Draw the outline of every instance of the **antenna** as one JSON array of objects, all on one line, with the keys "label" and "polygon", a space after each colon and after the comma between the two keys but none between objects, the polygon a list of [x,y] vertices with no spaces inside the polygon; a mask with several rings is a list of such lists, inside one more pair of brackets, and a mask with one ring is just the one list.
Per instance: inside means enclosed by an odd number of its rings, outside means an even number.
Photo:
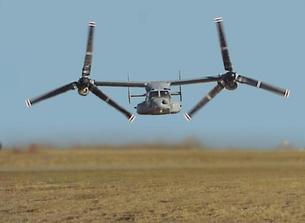
[{"label": "antenna", "polygon": [[[179,92],[180,98],[180,102],[182,102],[182,87],[183,86],[179,85]],[[179,70],[179,79],[181,82],[181,70]]]},{"label": "antenna", "polygon": [[[130,87],[128,87],[128,99],[129,105],[131,102],[131,98]],[[130,82],[130,75],[128,71],[128,78],[127,76],[128,82]]]}]

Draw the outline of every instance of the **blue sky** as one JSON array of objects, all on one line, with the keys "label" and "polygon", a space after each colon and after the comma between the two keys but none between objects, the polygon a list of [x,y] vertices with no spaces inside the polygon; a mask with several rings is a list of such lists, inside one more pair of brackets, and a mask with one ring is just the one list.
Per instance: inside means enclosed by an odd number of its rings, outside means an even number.
[{"label": "blue sky", "polygon": [[[2,86],[0,90],[1,111],[0,122],[0,139],[4,145],[12,145],[39,142],[58,144],[97,143],[152,142],[159,141],[176,142],[188,137],[195,137],[212,146],[229,146],[270,147],[278,145],[284,139],[298,146],[305,146],[305,125],[304,121],[305,107],[305,76],[304,72],[305,32],[304,26],[305,16],[305,0],[283,1],[203,1],[161,0],[149,1],[145,0],[79,1],[0,0],[0,23],[1,31],[0,52],[1,78]],[[97,23],[92,73],[92,78],[98,80],[126,80],[129,72],[132,80],[157,80],[176,79],[180,68],[183,77],[190,78],[217,74],[223,72],[223,68],[215,25],[212,19],[217,16],[223,17],[232,62],[236,71],[241,74],[271,83],[291,90],[291,97],[287,100],[264,91],[245,86],[241,86],[234,92],[225,91],[218,96],[195,116],[192,122],[188,123],[183,119],[183,113],[189,110],[205,94],[215,85],[209,84],[183,87],[183,108],[182,113],[170,116],[139,116],[131,126],[122,115],[92,95],[81,97],[75,92],[70,92],[35,105],[30,109],[26,108],[24,102],[26,98],[35,96],[79,78],[84,57],[87,34],[87,23],[92,20]],[[127,99],[127,89],[106,88],[103,90],[127,109],[134,112],[133,107],[141,100],[135,99],[130,106]],[[143,93],[138,89],[131,89],[135,93]]]}]

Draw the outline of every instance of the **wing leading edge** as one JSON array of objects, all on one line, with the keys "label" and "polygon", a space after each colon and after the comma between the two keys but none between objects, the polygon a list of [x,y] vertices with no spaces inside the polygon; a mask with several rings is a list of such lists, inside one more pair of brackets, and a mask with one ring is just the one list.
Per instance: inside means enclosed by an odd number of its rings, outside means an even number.
[{"label": "wing leading edge", "polygon": [[97,86],[101,86],[118,87],[146,87],[148,84],[148,82],[132,82],[110,81],[94,81],[94,84]]},{"label": "wing leading edge", "polygon": [[178,80],[166,81],[169,82],[171,86],[183,85],[194,84],[203,83],[216,82],[222,80],[222,78],[219,74],[219,76],[207,76],[200,78],[190,79],[186,79]]},{"label": "wing leading edge", "polygon": [[119,87],[140,87],[144,88],[148,86],[153,82],[168,83],[172,86],[183,85],[194,84],[203,83],[216,82],[222,80],[222,78],[219,74],[219,76],[208,76],[200,78],[188,79],[177,80],[161,81],[154,81],[140,82],[136,82],[130,81],[132,82],[120,81],[94,81],[94,84],[97,86]]}]

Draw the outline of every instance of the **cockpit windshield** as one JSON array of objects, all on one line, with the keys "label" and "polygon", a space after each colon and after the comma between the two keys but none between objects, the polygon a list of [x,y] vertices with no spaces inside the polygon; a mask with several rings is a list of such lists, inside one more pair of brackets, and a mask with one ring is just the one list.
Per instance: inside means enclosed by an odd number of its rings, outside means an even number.
[{"label": "cockpit windshield", "polygon": [[169,91],[163,90],[159,90],[161,91],[152,91],[149,93],[149,97],[151,98],[158,97],[169,97],[170,95]]},{"label": "cockpit windshield", "polygon": [[169,95],[169,91],[165,91],[164,90],[160,91],[160,96],[163,97],[168,97]]}]

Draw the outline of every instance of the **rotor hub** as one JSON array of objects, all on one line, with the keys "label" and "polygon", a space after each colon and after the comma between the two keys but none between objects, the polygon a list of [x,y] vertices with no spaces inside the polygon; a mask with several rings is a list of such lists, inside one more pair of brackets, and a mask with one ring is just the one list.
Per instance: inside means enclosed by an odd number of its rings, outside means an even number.
[{"label": "rotor hub", "polygon": [[230,71],[225,74],[224,75],[223,83],[224,81],[224,87],[228,90],[235,90],[238,86],[238,84],[236,82],[236,73],[231,71]]},{"label": "rotor hub", "polygon": [[89,87],[91,80],[87,77],[81,77],[79,80],[77,85],[78,89],[78,93],[82,96],[86,96],[89,92]]},{"label": "rotor hub", "polygon": [[90,82],[91,82],[90,78],[86,77],[81,77],[78,81],[78,87],[80,88],[85,87],[89,87]]}]

